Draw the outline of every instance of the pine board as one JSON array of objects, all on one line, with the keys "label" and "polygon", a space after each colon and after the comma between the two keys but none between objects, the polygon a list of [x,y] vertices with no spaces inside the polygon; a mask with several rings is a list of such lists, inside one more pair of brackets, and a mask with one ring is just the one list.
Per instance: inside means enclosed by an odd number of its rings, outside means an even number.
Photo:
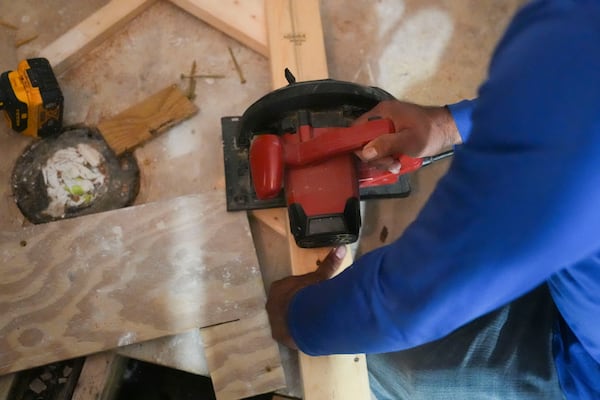
[{"label": "pine board", "polygon": [[16,378],[16,374],[10,374],[6,375],[0,376],[0,400],[11,400],[9,396],[13,383],[14,382]]},{"label": "pine board", "polygon": [[[328,73],[320,12],[320,0],[266,0],[265,4],[270,50],[270,60],[273,88],[276,89],[287,84],[283,72],[287,66],[299,81],[328,78]],[[336,399],[342,400],[355,399],[361,400],[370,398],[366,360],[365,355],[338,355],[323,357],[313,357],[300,353],[299,359],[305,400]],[[322,259],[329,249],[299,249],[289,231],[289,222],[287,224],[292,273],[298,275],[313,271],[317,266],[317,260]],[[342,267],[346,267],[351,263],[350,250]]]},{"label": "pine board", "polygon": [[71,400],[112,400],[118,389],[120,380],[125,369],[126,359],[117,355],[112,352],[104,352],[87,356],[72,396]]},{"label": "pine board", "polygon": [[225,212],[223,192],[206,193],[26,228],[18,232],[0,232],[0,274],[3,278],[0,288],[0,374],[32,367],[177,333],[241,318],[264,306],[264,298],[257,298],[256,293],[262,290],[259,267],[247,258],[249,230],[245,214]]},{"label": "pine board", "polygon": [[284,75],[284,68],[289,68],[298,81],[324,79],[328,77],[328,72],[322,26],[320,14],[320,2],[316,0],[290,0],[286,1],[278,0],[265,0],[265,11],[268,29],[267,34],[270,52],[269,57],[271,68],[272,85],[274,89],[287,85]]}]

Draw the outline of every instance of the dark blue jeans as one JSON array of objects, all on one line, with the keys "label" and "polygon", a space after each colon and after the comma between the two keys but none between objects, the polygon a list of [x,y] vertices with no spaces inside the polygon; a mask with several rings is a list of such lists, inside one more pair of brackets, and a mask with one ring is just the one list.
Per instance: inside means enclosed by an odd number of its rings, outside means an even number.
[{"label": "dark blue jeans", "polygon": [[371,389],[377,400],[395,400],[408,399],[412,400],[527,399],[564,399],[559,386],[552,356],[551,337],[553,321],[557,312],[547,289],[544,285],[504,307],[480,318],[462,327],[443,339],[401,352],[372,355],[367,356]]}]

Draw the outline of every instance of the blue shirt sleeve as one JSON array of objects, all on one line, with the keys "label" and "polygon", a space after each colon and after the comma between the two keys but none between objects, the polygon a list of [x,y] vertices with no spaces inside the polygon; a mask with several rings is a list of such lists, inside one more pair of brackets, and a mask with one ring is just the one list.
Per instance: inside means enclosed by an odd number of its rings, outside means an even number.
[{"label": "blue shirt sleeve", "polygon": [[447,106],[452,116],[457,127],[463,143],[467,141],[472,129],[472,115],[473,109],[476,103],[476,100],[463,100],[459,102]]},{"label": "blue shirt sleeve", "polygon": [[583,2],[587,7],[565,7],[568,1],[535,3],[521,11],[513,22],[493,57],[488,80],[482,87],[472,113],[471,137],[462,146],[458,146],[450,168],[417,218],[397,241],[365,255],[337,277],[303,289],[293,298],[288,311],[288,323],[291,334],[302,351],[312,355],[365,352],[369,353],[401,350],[440,338],[466,323],[518,297],[546,280],[550,275],[600,250],[600,161],[600,91],[597,86],[600,81],[600,12],[597,3]]}]

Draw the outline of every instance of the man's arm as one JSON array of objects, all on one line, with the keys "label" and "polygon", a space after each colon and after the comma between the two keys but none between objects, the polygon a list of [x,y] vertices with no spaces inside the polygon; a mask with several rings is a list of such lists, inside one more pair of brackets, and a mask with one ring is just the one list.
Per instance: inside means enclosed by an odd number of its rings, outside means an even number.
[{"label": "man's arm", "polygon": [[[292,300],[288,310],[288,324],[292,336],[301,350],[314,355],[336,353],[379,352],[403,349],[437,339],[475,318],[508,302],[538,285],[555,272],[600,249],[600,214],[596,211],[600,200],[597,156],[600,152],[600,126],[598,116],[600,93],[591,83],[600,81],[600,56],[596,48],[600,40],[598,13],[558,10],[540,10],[530,7],[515,20],[493,61],[488,82],[482,87],[473,115],[472,135],[456,152],[451,167],[416,220],[398,241],[363,256],[336,278],[301,289]],[[528,25],[522,21],[528,18],[538,21]]]}]

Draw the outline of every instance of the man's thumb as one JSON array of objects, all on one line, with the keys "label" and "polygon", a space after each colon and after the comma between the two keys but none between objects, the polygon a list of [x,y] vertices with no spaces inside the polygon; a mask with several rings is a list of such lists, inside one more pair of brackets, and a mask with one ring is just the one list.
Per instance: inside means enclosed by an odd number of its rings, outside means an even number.
[{"label": "man's thumb", "polygon": [[325,258],[319,265],[315,272],[321,280],[325,280],[331,278],[339,268],[346,254],[346,245],[342,245],[331,250]]}]

